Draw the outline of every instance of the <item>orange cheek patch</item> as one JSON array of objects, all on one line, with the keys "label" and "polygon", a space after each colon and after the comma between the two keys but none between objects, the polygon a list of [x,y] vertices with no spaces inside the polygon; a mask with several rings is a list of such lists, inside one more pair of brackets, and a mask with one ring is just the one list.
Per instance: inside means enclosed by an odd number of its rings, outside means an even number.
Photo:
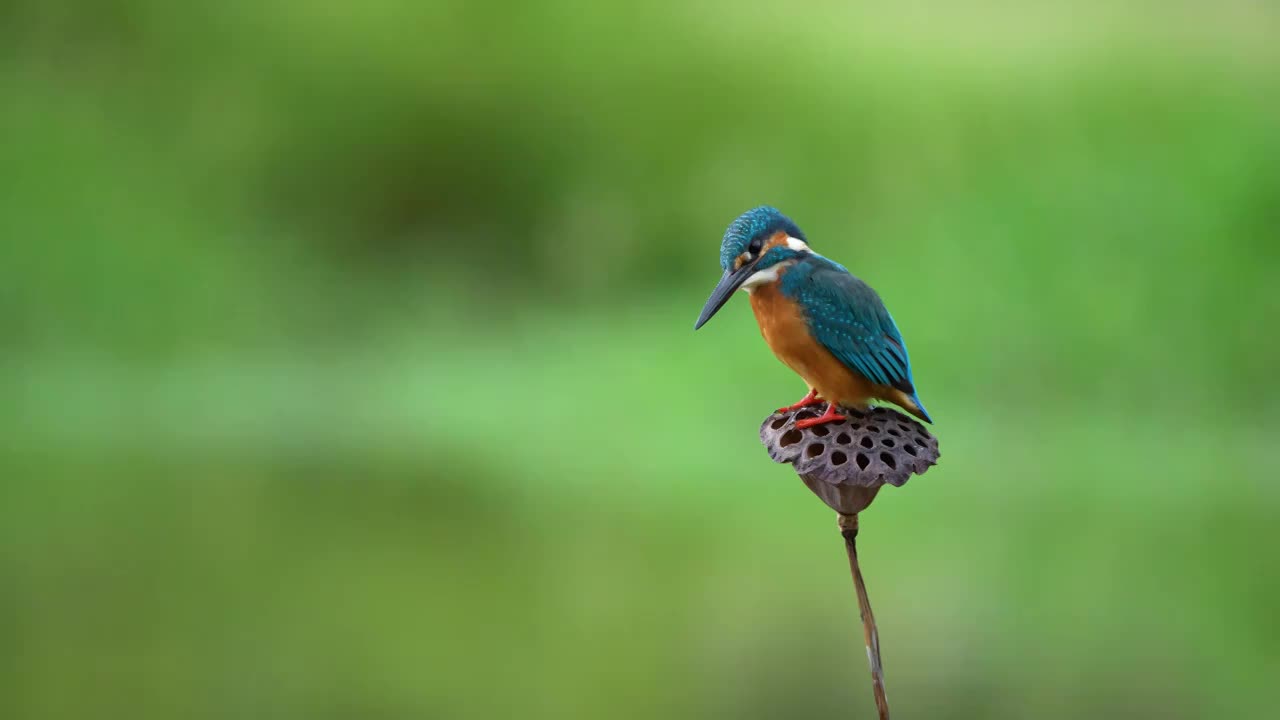
[{"label": "orange cheek patch", "polygon": [[785,231],[780,231],[771,236],[770,238],[763,247],[761,253],[762,254],[775,247],[783,246],[787,245],[788,237]]},{"label": "orange cheek patch", "polygon": [[[760,250],[754,257],[760,257],[774,247],[785,246],[788,244],[788,236],[785,231],[780,231],[773,234]],[[752,258],[749,253],[743,253],[735,258],[733,266],[736,271]]]}]

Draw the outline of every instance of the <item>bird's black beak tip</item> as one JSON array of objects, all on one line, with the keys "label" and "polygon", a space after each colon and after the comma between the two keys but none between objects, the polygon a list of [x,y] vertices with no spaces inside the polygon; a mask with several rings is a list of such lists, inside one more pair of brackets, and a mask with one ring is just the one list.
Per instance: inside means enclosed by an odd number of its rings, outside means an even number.
[{"label": "bird's black beak tip", "polygon": [[738,289],[750,274],[751,266],[745,266],[736,270],[732,269],[727,269],[708,299],[694,327],[695,331],[707,323],[731,297],[734,291]]}]

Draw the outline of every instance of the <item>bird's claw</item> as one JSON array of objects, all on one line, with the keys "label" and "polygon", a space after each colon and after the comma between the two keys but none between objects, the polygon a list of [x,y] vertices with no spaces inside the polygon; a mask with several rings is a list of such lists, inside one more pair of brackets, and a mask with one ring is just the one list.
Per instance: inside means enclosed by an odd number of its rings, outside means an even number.
[{"label": "bird's claw", "polygon": [[811,389],[809,393],[797,403],[787,406],[778,409],[777,413],[786,413],[791,412],[823,402],[818,398],[816,389]]},{"label": "bird's claw", "polygon": [[796,429],[806,429],[820,425],[834,422],[838,422],[846,420],[846,416],[835,413],[835,404],[829,404],[827,410],[822,416],[815,418],[809,418],[800,420],[795,423]]}]

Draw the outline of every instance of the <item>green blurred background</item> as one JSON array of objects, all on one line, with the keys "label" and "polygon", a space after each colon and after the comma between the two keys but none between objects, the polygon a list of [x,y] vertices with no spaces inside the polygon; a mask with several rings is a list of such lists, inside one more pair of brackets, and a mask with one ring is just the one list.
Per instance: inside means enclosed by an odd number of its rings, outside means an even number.
[{"label": "green blurred background", "polygon": [[757,445],[759,419],[805,389],[767,350],[741,297],[697,335],[690,327],[715,279],[722,228],[751,205],[773,203],[799,221],[813,245],[877,287],[903,327],[944,454],[937,469],[882,496],[861,521],[864,567],[879,620],[891,703],[900,718],[1274,718],[1280,664],[1277,459],[1280,284],[1280,7],[1252,2],[880,4],[724,2],[623,5],[372,0],[367,3],[9,0],[0,7],[0,710],[4,718],[867,718],[874,711],[857,613],[833,514]]}]

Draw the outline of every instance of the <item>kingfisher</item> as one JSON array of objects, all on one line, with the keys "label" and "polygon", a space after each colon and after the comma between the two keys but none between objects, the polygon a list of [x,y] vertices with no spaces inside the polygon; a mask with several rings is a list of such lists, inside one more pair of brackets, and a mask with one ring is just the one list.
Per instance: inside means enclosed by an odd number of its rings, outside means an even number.
[{"label": "kingfisher", "polygon": [[803,232],[793,221],[771,206],[760,206],[744,213],[730,224],[722,239],[720,258],[723,275],[707,301],[693,329],[698,330],[727,303],[737,289],[746,291],[763,337],[775,355],[805,381],[810,391],[801,401],[778,410],[783,413],[826,402],[827,408],[821,416],[796,422],[799,429],[845,420],[836,410],[840,406],[866,410],[873,399],[889,401],[926,422],[933,423],[915,389],[907,347],[899,329],[877,293],[841,265],[812,251]]}]

